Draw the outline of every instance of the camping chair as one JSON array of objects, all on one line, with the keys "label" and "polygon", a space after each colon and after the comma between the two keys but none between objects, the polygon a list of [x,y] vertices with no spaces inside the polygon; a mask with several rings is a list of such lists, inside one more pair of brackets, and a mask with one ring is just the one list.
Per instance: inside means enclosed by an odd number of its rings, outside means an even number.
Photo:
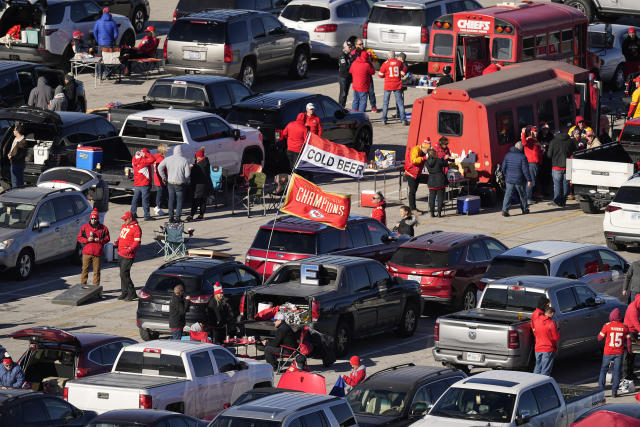
[{"label": "camping chair", "polygon": [[[217,208],[219,195],[222,195],[224,207],[226,200],[226,185],[224,189],[223,184],[224,172],[222,167],[216,166],[210,166],[210,177],[212,184],[212,197],[214,201],[214,207]],[[226,179],[224,183],[226,184]]]},{"label": "camping chair", "polygon": [[139,58],[130,59],[129,62],[131,69],[132,75],[134,71],[134,65],[137,65],[138,71],[139,72],[144,75],[145,80],[148,79],[149,74],[154,70],[160,73],[160,68],[164,65],[164,61],[162,57],[162,50],[158,50],[158,46],[160,41],[159,38],[155,38],[153,44],[154,42],[154,50],[155,54],[153,57]]},{"label": "camping chair", "polygon": [[281,206],[281,202],[283,201],[283,196],[287,189],[289,180],[289,174],[279,174],[274,177],[274,183],[275,187],[270,191],[268,193],[269,199],[268,210],[274,209],[279,210]]},{"label": "camping chair", "polygon": [[162,248],[158,253],[164,253],[164,260],[167,261],[171,259],[186,256],[187,252],[186,243],[187,245],[189,239],[193,234],[193,230],[184,231],[184,222],[174,223],[167,222],[160,229],[155,231],[156,235],[155,240],[161,244]]},{"label": "camping chair", "polygon": [[301,354],[306,357],[310,356],[313,350],[313,346],[307,338],[307,335],[309,331],[307,326],[304,326],[301,331],[298,347],[296,349],[282,345],[280,346],[281,350],[277,356],[278,358],[278,369],[276,373],[280,372],[286,368],[290,364],[294,361],[297,355]]},{"label": "camping chair", "polygon": [[122,77],[122,65],[120,61],[120,55],[121,49],[118,47],[103,47],[102,50],[102,60],[100,76],[100,81],[102,81],[102,75],[106,73],[106,78],[108,78],[115,72],[118,78],[118,82],[120,82]]},{"label": "camping chair", "polygon": [[266,175],[261,172],[253,172],[245,184],[234,185],[234,189],[232,193],[232,215],[235,215],[236,197],[243,207],[247,209],[247,216],[251,218],[251,206],[254,205],[262,204],[263,210],[263,216],[266,215],[265,192]]}]

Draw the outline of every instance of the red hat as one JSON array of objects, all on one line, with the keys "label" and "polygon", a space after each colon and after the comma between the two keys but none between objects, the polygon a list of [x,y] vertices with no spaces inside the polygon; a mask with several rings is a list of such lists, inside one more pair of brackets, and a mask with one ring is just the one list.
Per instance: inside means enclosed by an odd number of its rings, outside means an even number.
[{"label": "red hat", "polygon": [[355,355],[350,358],[350,364],[354,366],[359,366],[360,364],[360,360],[359,356]]},{"label": "red hat", "polygon": [[538,129],[537,126],[533,125],[535,126],[531,126],[531,130],[530,128],[531,131],[536,131],[537,133]]},{"label": "red hat", "polygon": [[636,33],[636,29],[634,27],[630,27],[628,30],[628,34]]},{"label": "red hat", "polygon": [[148,32],[155,32],[155,27],[151,25],[149,26],[143,31]]},{"label": "red hat", "polygon": [[216,282],[214,286],[214,295],[222,294],[224,293],[223,288],[220,284],[219,282]]},{"label": "red hat", "polygon": [[85,35],[84,34],[84,33],[79,32],[81,31],[75,30],[73,33],[73,38],[78,38]]},{"label": "red hat", "polygon": [[635,82],[640,82],[640,75],[638,76],[632,80]]},{"label": "red hat", "polygon": [[122,220],[133,219],[134,217],[132,213],[133,212],[128,211],[124,213],[124,214],[121,218]]},{"label": "red hat", "polygon": [[3,363],[11,363],[12,361],[12,359],[8,352],[5,352],[4,354]]},{"label": "red hat", "polygon": [[583,117],[581,116],[576,116],[576,120],[575,123],[577,126],[580,122],[584,122],[585,121]]},{"label": "red hat", "polygon": [[90,215],[90,219],[99,219],[99,213],[97,208],[94,208],[91,213]]},{"label": "red hat", "polygon": [[205,157],[205,153],[203,149],[198,149],[195,154],[196,158],[201,158]]},{"label": "red hat", "polygon": [[148,149],[149,148],[143,147],[141,150],[141,152],[143,152],[147,154],[149,154],[150,153]]},{"label": "red hat", "polygon": [[110,13],[110,8],[108,7],[104,7],[102,11],[103,14],[107,14]]}]

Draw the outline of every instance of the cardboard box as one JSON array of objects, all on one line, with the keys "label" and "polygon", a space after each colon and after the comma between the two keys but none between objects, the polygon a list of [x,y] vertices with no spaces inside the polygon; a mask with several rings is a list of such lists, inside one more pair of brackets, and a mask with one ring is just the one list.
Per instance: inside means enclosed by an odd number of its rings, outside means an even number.
[{"label": "cardboard box", "polygon": [[25,29],[24,31],[26,34],[27,43],[30,44],[38,44],[38,39],[39,37],[38,30],[34,29]]},{"label": "cardboard box", "polygon": [[374,164],[375,168],[379,169],[383,169],[395,166],[396,160],[396,152],[393,150],[376,150],[374,154]]},{"label": "cardboard box", "polygon": [[372,190],[362,190],[360,196],[360,203],[362,207],[372,207],[372,209],[375,205],[372,198],[376,192]]}]

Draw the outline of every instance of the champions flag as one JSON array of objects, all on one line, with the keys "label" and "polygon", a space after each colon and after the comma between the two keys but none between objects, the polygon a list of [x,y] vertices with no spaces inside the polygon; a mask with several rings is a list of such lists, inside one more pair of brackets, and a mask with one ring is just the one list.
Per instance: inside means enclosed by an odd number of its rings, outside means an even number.
[{"label": "champions flag", "polygon": [[349,194],[347,196],[326,192],[311,182],[294,173],[291,179],[282,211],[301,218],[312,221],[320,222],[339,229],[345,230],[350,211],[351,202]]},{"label": "champions flag", "polygon": [[310,132],[307,143],[305,144],[296,168],[304,171],[324,173],[336,173],[346,175],[355,178],[362,178],[366,164],[366,153],[360,152],[354,149],[330,141],[322,138],[317,135]]}]

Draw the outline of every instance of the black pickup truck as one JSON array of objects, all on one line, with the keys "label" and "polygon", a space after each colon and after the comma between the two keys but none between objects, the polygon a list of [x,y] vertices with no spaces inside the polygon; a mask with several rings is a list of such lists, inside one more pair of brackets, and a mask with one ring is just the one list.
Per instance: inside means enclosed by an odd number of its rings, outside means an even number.
[{"label": "black pickup truck", "polygon": [[418,282],[392,278],[382,264],[376,260],[344,256],[314,256],[303,260],[290,262],[279,268],[263,286],[258,286],[246,292],[244,311],[246,317],[245,330],[247,335],[263,337],[276,334],[274,324],[269,320],[255,320],[259,305],[282,306],[288,303],[296,307],[285,318],[289,324],[307,325],[319,332],[334,337],[336,356],[346,355],[351,339],[392,331],[403,337],[412,336],[417,326],[422,306]]},{"label": "black pickup truck", "polygon": [[106,111],[97,111],[96,114],[106,117],[118,130],[122,127],[128,116],[137,112],[161,108],[174,108],[203,111],[217,114],[224,119],[231,109],[233,103],[238,102],[252,95],[253,92],[236,79],[218,76],[200,75],[183,75],[156,79],[143,101],[111,107]]}]

